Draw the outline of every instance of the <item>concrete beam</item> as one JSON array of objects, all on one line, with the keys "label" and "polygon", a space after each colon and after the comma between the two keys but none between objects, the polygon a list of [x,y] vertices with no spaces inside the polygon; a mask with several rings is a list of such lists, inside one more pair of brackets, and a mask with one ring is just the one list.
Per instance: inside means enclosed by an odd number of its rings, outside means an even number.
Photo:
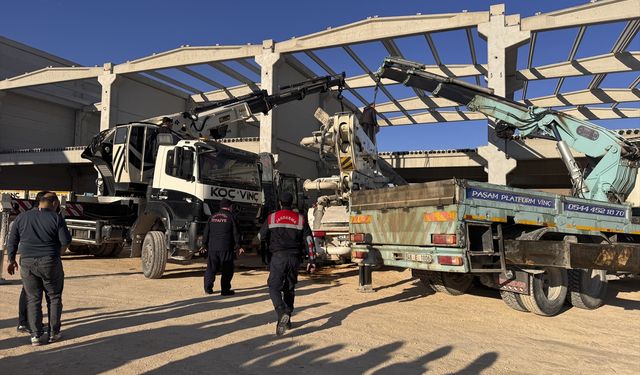
[{"label": "concrete beam", "polygon": [[603,89],[583,90],[529,99],[523,101],[528,105],[533,105],[541,107],[576,106],[593,104],[633,102],[640,101],[640,90],[624,88],[623,89],[615,88],[610,89]]},{"label": "concrete beam", "polygon": [[[407,110],[425,110],[429,108],[434,108],[455,107],[460,105],[457,103],[444,98],[429,96],[423,97],[416,97],[401,99],[397,101],[401,106]],[[385,103],[376,104],[375,110],[380,113],[389,112],[397,112],[397,108],[393,102],[383,102]],[[362,110],[364,106],[359,109]]]},{"label": "concrete beam", "polygon": [[[451,65],[434,66],[436,65],[426,66],[425,70],[431,73],[451,77],[463,77],[479,75],[486,75],[487,73],[486,65],[458,64],[449,64]],[[373,87],[375,86],[375,82],[368,74],[356,76],[346,78],[346,83],[352,88],[358,88]],[[385,85],[391,85],[398,84],[398,82],[386,79],[382,79],[382,83]]]},{"label": "concrete beam", "polygon": [[119,74],[139,72],[191,65],[203,64],[215,61],[222,61],[247,58],[252,58],[263,51],[260,45],[246,45],[244,46],[186,46],[141,58],[114,66],[113,72]]},{"label": "concrete beam", "polygon": [[591,107],[593,108],[585,107],[580,107],[561,111],[579,119],[588,120],[610,119],[633,118],[640,118],[640,108],[609,108]]},{"label": "concrete beam", "polygon": [[[430,111],[428,112],[419,113],[411,115],[417,124],[463,121],[472,120],[481,120],[486,119],[486,116],[476,112],[450,111]],[[413,124],[405,115],[388,119],[392,125],[411,125]],[[387,126],[381,123],[380,126]]]},{"label": "concrete beam", "polygon": [[394,169],[405,168],[435,168],[458,167],[476,167],[483,166],[482,160],[475,150],[443,150],[439,151],[420,151],[398,152],[383,152],[378,155],[390,164]]},{"label": "concrete beam", "polygon": [[564,62],[526,69],[520,70],[517,74],[519,80],[530,80],[547,79],[576,76],[592,75],[604,73],[610,73],[634,71],[640,70],[640,51],[631,51],[633,52],[610,53],[602,55]]},{"label": "concrete beam", "polygon": [[372,17],[364,20],[300,37],[295,37],[289,40],[276,43],[274,52],[285,53],[323,48],[335,47],[397,37],[421,34],[429,32],[449,30],[475,26],[488,20],[488,12],[468,12],[464,13],[457,13],[392,17]]},{"label": "concrete beam", "polygon": [[[206,92],[205,93],[192,95],[191,98],[195,103],[204,103],[206,97],[206,101],[218,101],[249,94],[253,91],[248,85],[241,85],[232,87]],[[258,88],[260,87],[258,84]]]},{"label": "concrete beam", "polygon": [[103,67],[48,67],[21,75],[0,81],[0,90],[12,89],[16,88],[54,83],[93,78],[97,78],[103,71]]},{"label": "concrete beam", "polygon": [[563,9],[522,19],[521,24],[522,30],[537,31],[549,30],[595,24],[627,20],[640,17],[640,0],[612,0],[610,1],[598,1],[570,8]]},{"label": "concrete beam", "polygon": [[90,164],[90,161],[82,158],[81,155],[84,150],[84,147],[74,147],[72,148],[58,149],[46,150],[48,149],[38,150],[21,151],[11,152],[4,152],[0,153],[0,167],[5,166],[30,165],[61,164]]}]

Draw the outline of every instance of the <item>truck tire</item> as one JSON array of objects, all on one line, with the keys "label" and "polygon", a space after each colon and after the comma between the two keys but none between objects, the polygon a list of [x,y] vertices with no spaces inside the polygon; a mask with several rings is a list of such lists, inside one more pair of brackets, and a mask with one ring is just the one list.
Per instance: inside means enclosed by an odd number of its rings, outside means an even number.
[{"label": "truck tire", "polygon": [[96,247],[91,247],[90,250],[92,254],[96,257],[111,257],[117,249],[117,248],[119,244],[113,243],[106,243]]},{"label": "truck tire", "polygon": [[544,273],[534,274],[529,274],[529,295],[522,294],[520,297],[524,305],[529,311],[542,316],[553,316],[560,312],[563,307],[568,291],[568,275],[565,269],[554,267],[544,267]]},{"label": "truck tire", "polygon": [[157,279],[162,277],[166,266],[168,255],[166,247],[166,238],[164,233],[160,231],[151,231],[146,234],[143,242],[141,258],[142,258],[142,269],[145,277],[151,279]]},{"label": "truck tire", "polygon": [[603,305],[606,296],[608,283],[605,270],[585,269],[572,269],[568,271],[569,281],[569,287],[568,300],[574,307],[591,310],[599,307]]},{"label": "truck tire", "polygon": [[515,310],[523,312],[529,312],[529,311],[524,304],[521,298],[520,294],[513,292],[504,290],[500,290],[500,294],[503,301],[506,305]]},{"label": "truck tire", "polygon": [[432,272],[430,275],[430,282],[433,289],[438,292],[454,296],[463,295],[471,285],[474,277],[470,274],[447,272]]}]

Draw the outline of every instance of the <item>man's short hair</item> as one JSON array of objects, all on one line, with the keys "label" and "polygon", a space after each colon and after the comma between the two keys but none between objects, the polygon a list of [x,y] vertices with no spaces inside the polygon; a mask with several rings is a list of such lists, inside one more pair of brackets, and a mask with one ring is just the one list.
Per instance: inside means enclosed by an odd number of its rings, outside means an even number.
[{"label": "man's short hair", "polygon": [[58,201],[59,200],[56,194],[52,192],[47,192],[40,198],[39,202],[43,203],[47,203],[52,204]]},{"label": "man's short hair", "polygon": [[39,203],[43,196],[45,196],[48,192],[49,194],[49,191],[39,191],[36,195],[35,200]]},{"label": "man's short hair", "polygon": [[283,207],[291,208],[293,203],[293,195],[289,192],[285,191],[280,194],[279,199],[280,202]]}]

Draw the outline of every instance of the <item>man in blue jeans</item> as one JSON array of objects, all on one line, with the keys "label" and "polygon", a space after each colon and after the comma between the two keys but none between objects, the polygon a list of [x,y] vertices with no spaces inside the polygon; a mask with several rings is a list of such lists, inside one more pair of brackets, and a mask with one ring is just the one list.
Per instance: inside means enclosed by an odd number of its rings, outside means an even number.
[{"label": "man in blue jeans", "polygon": [[40,199],[38,210],[31,210],[18,215],[10,232],[7,246],[9,258],[8,273],[13,274],[18,268],[16,257],[17,251],[21,253],[20,264],[20,272],[28,303],[28,319],[31,332],[31,344],[35,346],[42,344],[43,329],[42,318],[42,295],[44,290],[50,296],[50,327],[49,342],[55,342],[61,338],[60,329],[60,321],[62,310],[62,292],[64,281],[64,273],[61,261],[61,255],[71,241],[71,237],[64,219],[55,212],[61,203],[55,193],[47,193]]}]

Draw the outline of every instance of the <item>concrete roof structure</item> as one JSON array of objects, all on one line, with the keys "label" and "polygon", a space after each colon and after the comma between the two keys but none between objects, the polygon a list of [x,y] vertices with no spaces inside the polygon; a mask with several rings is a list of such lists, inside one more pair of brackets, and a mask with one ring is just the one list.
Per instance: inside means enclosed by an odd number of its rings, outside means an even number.
[{"label": "concrete roof structure", "polygon": [[[85,126],[92,129],[105,129],[119,123],[181,111],[206,102],[242,95],[260,87],[274,93],[279,86],[320,75],[347,72],[346,102],[341,103],[329,95],[276,109],[230,130],[230,138],[244,139],[236,144],[251,150],[272,152],[295,173],[310,177],[321,172],[316,154],[298,146],[298,140],[319,127],[312,114],[318,105],[328,112],[339,111],[342,104],[353,109],[361,108],[371,102],[373,89],[378,86],[377,106],[380,126],[411,125],[484,119],[483,115],[468,111],[446,100],[384,80],[377,86],[372,73],[388,55],[410,58],[416,54],[406,48],[408,39],[433,63],[427,67],[433,73],[466,79],[493,88],[496,94],[522,101],[527,104],[554,108],[587,120],[631,118],[640,118],[640,73],[624,87],[603,86],[609,74],[640,71],[640,52],[628,49],[640,26],[640,0],[604,0],[524,18],[517,14],[508,14],[504,5],[493,5],[486,11],[388,17],[369,17],[360,21],[281,41],[265,39],[261,45],[239,45],[185,46],[120,63],[106,62],[103,66],[81,67],[67,61],[58,62],[25,73],[17,72],[0,81],[0,95],[25,90],[43,90],[62,85],[73,85],[60,100],[77,103],[72,108],[99,115],[97,122]],[[549,155],[544,144],[531,141],[506,144],[494,136],[489,122],[489,144],[471,152],[444,154],[439,162],[430,153],[430,163],[439,163],[477,168],[490,182],[505,184],[518,162]],[[535,65],[534,55],[543,48],[537,41],[558,30],[574,33],[575,37],[566,55],[549,64]],[[621,32],[605,54],[578,57],[577,50],[587,41],[588,31],[600,24],[618,24]],[[52,160],[77,161],[72,151],[51,151],[50,156],[23,152],[21,156],[0,154],[1,163],[42,163]],[[457,61],[444,61],[446,46],[438,45],[438,35],[453,33],[460,37],[462,48],[468,49],[468,59]],[[545,95],[530,98],[531,86],[537,82],[555,80],[555,90]],[[587,88],[563,90],[570,77],[591,77]],[[53,148],[84,145],[93,130],[81,136],[79,129],[74,140],[49,146]],[[19,142],[12,148],[0,142],[0,149],[30,147]],[[526,55],[524,67],[519,62],[518,53]],[[80,119],[74,126],[82,128],[87,120]]]}]

